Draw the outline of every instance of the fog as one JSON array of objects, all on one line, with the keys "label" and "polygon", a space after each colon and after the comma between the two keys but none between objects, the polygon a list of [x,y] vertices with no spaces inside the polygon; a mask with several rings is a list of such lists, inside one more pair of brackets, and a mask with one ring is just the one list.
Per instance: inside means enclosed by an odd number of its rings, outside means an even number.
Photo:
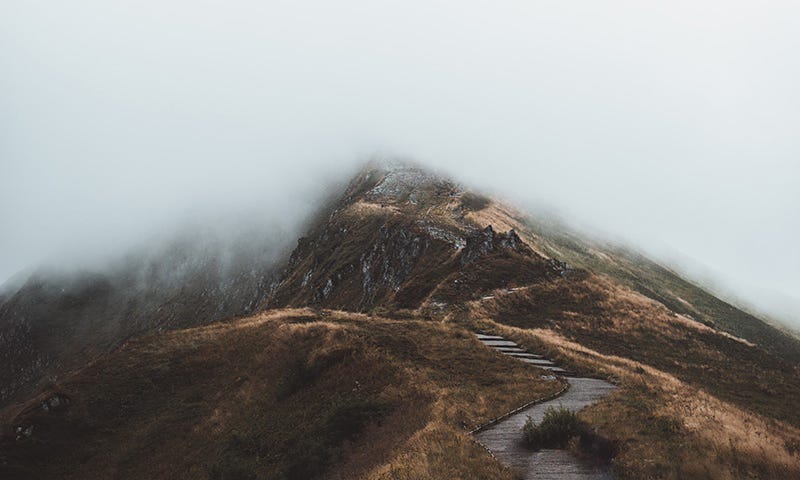
[{"label": "fog", "polygon": [[606,1],[352,1],[332,2],[135,0],[105,1],[5,0],[0,13],[0,281],[44,262],[79,264],[112,255],[186,222],[226,225],[239,218],[283,232],[283,239],[296,233],[328,189],[372,155],[409,157],[527,206],[554,209],[568,221],[630,243],[755,306],[800,326],[800,220],[800,55],[799,4],[795,2],[689,1],[662,2]]}]

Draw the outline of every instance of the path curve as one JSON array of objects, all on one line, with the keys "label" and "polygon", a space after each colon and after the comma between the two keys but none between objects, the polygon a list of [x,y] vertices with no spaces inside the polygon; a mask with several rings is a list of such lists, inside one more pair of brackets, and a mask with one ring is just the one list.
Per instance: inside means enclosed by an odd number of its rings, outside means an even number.
[{"label": "path curve", "polygon": [[563,394],[555,398],[529,406],[475,432],[476,439],[500,461],[527,480],[557,479],[562,480],[604,480],[612,478],[607,467],[595,465],[576,457],[565,450],[543,449],[535,452],[525,447],[522,441],[522,428],[529,416],[537,422],[541,421],[547,408],[562,406],[573,411],[577,411],[598,401],[612,392],[616,387],[608,382],[599,379],[576,377],[570,378],[571,374],[540,355],[527,352],[515,343],[499,336],[478,334],[479,341],[501,353],[565,377],[570,386]]}]

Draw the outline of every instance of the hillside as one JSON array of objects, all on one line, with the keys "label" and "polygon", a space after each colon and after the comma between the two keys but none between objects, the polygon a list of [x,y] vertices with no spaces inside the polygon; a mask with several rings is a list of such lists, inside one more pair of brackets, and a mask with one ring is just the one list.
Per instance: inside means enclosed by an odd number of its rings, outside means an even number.
[{"label": "hillside", "polygon": [[527,401],[558,391],[562,384],[534,377],[524,365],[491,353],[461,326],[415,320],[394,320],[349,313],[302,310],[278,310],[244,319],[147,337],[133,342],[19,406],[5,410],[0,418],[4,426],[0,455],[1,479],[60,478],[91,479],[189,478],[236,479],[265,478],[283,479],[332,478],[440,478],[451,476],[512,479],[500,466],[486,461],[486,452],[469,438],[465,431]]},{"label": "hillside", "polygon": [[722,300],[703,288],[683,278],[676,272],[653,261],[631,249],[594,240],[586,235],[580,235],[562,223],[543,217],[524,216],[523,222],[538,239],[537,245],[548,254],[562,259],[572,265],[607,275],[616,281],[664,305],[673,311],[732,334],[745,338],[796,363],[800,363],[797,339],[790,336],[761,319]]},{"label": "hillside", "polygon": [[[558,390],[559,382],[481,347],[470,332],[494,332],[543,353],[581,375],[607,379],[618,386],[614,394],[580,414],[599,436],[615,445],[614,472],[620,478],[789,478],[800,475],[800,416],[791,399],[800,398],[800,342],[714,296],[646,258],[587,239],[542,219],[533,218],[414,165],[398,164],[368,165],[318,216],[284,264],[270,265],[240,256],[243,275],[230,289],[219,288],[219,277],[206,277],[193,270],[180,278],[154,311],[131,303],[108,335],[59,333],[65,325],[84,324],[70,318],[70,304],[43,302],[53,323],[32,322],[43,341],[63,344],[61,355],[73,361],[56,380],[25,401],[15,401],[0,412],[3,427],[2,462],[11,478],[108,478],[507,478],[511,476],[464,432],[515,407]],[[80,305],[81,316],[104,326],[103,319],[85,313],[114,303],[111,296],[90,293]],[[94,361],[83,367],[74,352],[91,350]],[[122,332],[145,336],[124,343]],[[165,323],[158,311],[174,312]],[[190,282],[205,278],[198,289]]]},{"label": "hillside", "polygon": [[63,374],[114,348],[130,338],[153,332],[189,327],[252,312],[268,290],[274,275],[274,265],[282,252],[269,237],[241,238],[230,244],[206,232],[190,232],[174,237],[164,244],[139,248],[105,266],[79,271],[56,271],[45,269],[33,274],[20,286],[0,298],[0,408],[11,400],[31,393],[36,386],[55,379]]}]

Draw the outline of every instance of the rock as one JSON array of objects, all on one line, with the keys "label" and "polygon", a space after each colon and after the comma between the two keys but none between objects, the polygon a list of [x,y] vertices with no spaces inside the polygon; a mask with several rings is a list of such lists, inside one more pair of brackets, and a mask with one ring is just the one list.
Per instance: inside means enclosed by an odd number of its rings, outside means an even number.
[{"label": "rock", "polygon": [[60,410],[66,407],[69,403],[69,398],[60,394],[56,394],[40,402],[40,406],[45,412],[56,411]]},{"label": "rock", "polygon": [[29,425],[25,426],[15,426],[15,440],[18,441],[31,437],[33,433],[34,429],[34,425]]},{"label": "rock", "polygon": [[517,234],[514,229],[511,229],[500,241],[502,247],[508,249],[517,250],[523,242]]},{"label": "rock", "polygon": [[491,225],[481,230],[475,230],[466,240],[466,244],[462,252],[461,263],[464,265],[471,263],[483,256],[493,251],[504,250],[512,251],[523,254],[530,255],[532,251],[522,240],[513,229],[506,233],[496,233]]}]

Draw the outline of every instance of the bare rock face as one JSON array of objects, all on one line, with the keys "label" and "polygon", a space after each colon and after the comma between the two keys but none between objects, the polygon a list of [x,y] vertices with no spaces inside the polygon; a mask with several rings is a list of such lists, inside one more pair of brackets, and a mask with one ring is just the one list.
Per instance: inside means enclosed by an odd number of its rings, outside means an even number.
[{"label": "bare rock face", "polygon": [[368,250],[361,255],[360,262],[363,294],[361,303],[366,304],[373,302],[379,290],[384,287],[397,292],[408,277],[416,265],[423,252],[427,251],[431,240],[428,236],[405,228],[400,228],[393,231],[386,225],[382,225],[379,230],[378,241],[372,244]]},{"label": "bare rock face", "polygon": [[533,255],[533,251],[523,242],[513,229],[506,233],[496,233],[493,229],[491,225],[482,230],[476,230],[467,238],[465,247],[461,255],[461,264],[466,265],[472,263],[491,252],[502,250],[512,251],[524,255]]},{"label": "bare rock face", "polygon": [[367,310],[396,296],[413,276],[415,271],[449,258],[456,251],[450,242],[430,235],[424,228],[403,219],[385,218],[380,216],[344,226],[339,218],[322,228],[318,233],[300,240],[267,306],[313,305],[354,310]]},{"label": "bare rock face", "polygon": [[458,189],[456,185],[421,168],[400,162],[392,162],[387,164],[371,165],[354,178],[327,215],[322,216],[305,237],[301,238],[265,307],[313,305],[362,311],[394,299],[403,289],[418,268],[437,264],[449,259],[465,243],[457,228],[421,219],[419,211],[446,202]]},{"label": "bare rock face", "polygon": [[494,250],[495,234],[491,224],[481,231],[477,231],[468,237],[466,242],[466,246],[461,256],[461,264],[467,264],[473,262],[482,256]]}]

